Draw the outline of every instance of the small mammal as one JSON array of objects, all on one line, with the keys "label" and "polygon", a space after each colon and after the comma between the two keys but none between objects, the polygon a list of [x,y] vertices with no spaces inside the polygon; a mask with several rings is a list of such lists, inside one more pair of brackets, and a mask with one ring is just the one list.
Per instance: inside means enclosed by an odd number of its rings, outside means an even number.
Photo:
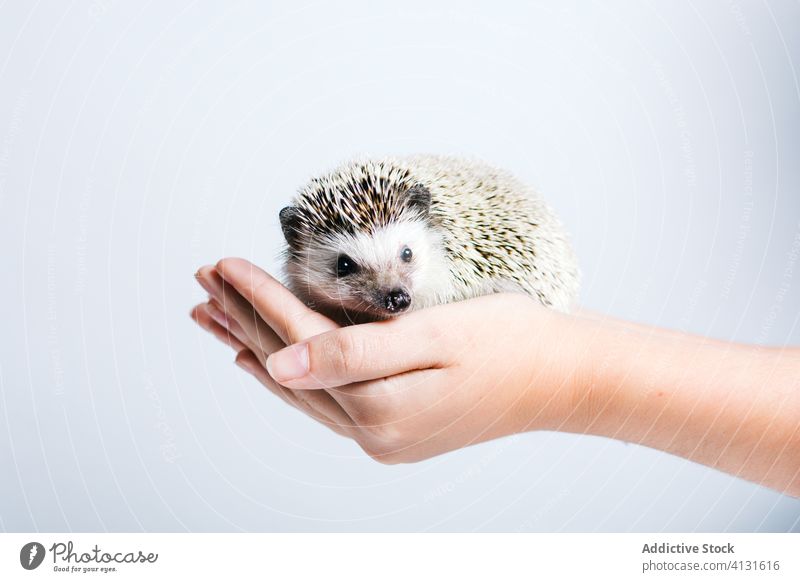
[{"label": "small mammal", "polygon": [[294,198],[292,205],[281,209],[279,218],[286,241],[285,268],[291,290],[313,308],[342,321],[355,322],[386,319],[408,311],[498,292],[523,292],[537,299],[542,305],[561,311],[569,311],[577,297],[579,277],[576,259],[558,218],[536,193],[508,173],[478,161],[438,155],[418,155],[406,157],[355,160],[310,181]]}]

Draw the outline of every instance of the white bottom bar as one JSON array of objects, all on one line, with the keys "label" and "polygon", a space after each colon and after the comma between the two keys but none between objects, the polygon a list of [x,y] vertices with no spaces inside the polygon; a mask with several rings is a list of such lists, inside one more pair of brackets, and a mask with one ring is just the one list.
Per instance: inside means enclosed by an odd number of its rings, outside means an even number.
[{"label": "white bottom bar", "polygon": [[113,580],[174,580],[222,578],[232,580],[297,579],[394,581],[425,580],[494,581],[582,579],[587,580],[733,580],[800,581],[800,534],[80,534],[26,534],[0,534],[0,580],[96,579]]}]

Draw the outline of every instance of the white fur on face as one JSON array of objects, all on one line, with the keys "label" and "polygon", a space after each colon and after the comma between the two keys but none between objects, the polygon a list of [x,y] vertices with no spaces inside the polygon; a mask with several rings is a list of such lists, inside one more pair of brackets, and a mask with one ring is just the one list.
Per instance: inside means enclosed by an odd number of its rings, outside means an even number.
[{"label": "white fur on face", "polygon": [[[315,301],[336,308],[340,307],[360,311],[372,311],[379,296],[387,290],[403,288],[411,295],[411,310],[444,302],[450,294],[449,266],[439,235],[423,221],[401,221],[378,229],[372,233],[358,233],[323,237],[309,241],[299,259],[293,260],[287,269],[296,289]],[[337,275],[337,263],[339,256],[345,254],[360,268],[357,273],[343,277]],[[407,246],[413,253],[410,263],[403,261],[400,254]]]}]

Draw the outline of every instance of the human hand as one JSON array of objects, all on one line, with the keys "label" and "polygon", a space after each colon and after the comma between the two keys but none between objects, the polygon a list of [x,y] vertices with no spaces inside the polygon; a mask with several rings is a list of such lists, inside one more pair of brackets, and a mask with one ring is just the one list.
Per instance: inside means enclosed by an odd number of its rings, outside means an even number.
[{"label": "human hand", "polygon": [[384,463],[416,461],[482,441],[527,430],[544,429],[596,434],[653,447],[742,476],[794,495],[800,495],[800,349],[763,349],[584,314],[568,316],[541,307],[525,296],[498,294],[409,313],[392,320],[343,328],[310,309],[268,274],[242,259],[227,259],[198,271],[198,280],[210,294],[210,300],[191,311],[198,323],[237,350],[237,363],[287,402],[342,435],[354,439],[370,456]]},{"label": "human hand", "polygon": [[199,305],[191,312],[198,323],[237,350],[237,363],[284,400],[340,433],[355,440],[370,456],[384,463],[411,462],[501,436],[532,429],[580,430],[586,420],[582,410],[589,371],[574,333],[569,333],[573,319],[541,307],[524,295],[499,294],[413,312],[392,320],[341,328],[336,323],[306,307],[276,280],[244,259],[225,259],[213,267],[199,269],[198,280],[211,296],[209,303]]}]

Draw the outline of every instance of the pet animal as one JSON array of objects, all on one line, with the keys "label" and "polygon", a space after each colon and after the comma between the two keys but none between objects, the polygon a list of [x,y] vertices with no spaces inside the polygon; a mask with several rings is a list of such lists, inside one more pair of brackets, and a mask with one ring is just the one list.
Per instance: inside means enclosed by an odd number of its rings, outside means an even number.
[{"label": "pet animal", "polygon": [[555,214],[533,190],[508,173],[479,161],[436,155],[354,160],[311,180],[278,215],[286,241],[285,268],[290,289],[312,307],[337,319],[351,322],[386,319],[408,311],[498,292],[524,292],[547,307],[567,313],[575,302],[580,282],[576,259],[563,228]]}]

